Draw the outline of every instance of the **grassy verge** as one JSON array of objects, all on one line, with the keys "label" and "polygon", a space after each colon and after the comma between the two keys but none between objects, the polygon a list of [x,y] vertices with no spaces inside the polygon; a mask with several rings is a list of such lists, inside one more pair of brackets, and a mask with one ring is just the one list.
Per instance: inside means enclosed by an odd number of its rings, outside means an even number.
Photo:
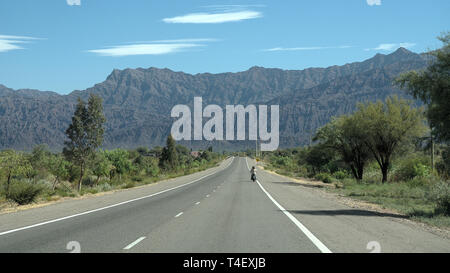
[{"label": "grassy verge", "polygon": [[[351,178],[337,178],[329,174],[320,174],[318,177],[324,176],[324,179],[320,179],[336,186],[334,187],[323,187],[324,190],[354,199],[363,201],[378,205],[382,208],[392,210],[404,215],[410,219],[446,229],[450,228],[450,216],[446,215],[442,208],[442,196],[444,196],[444,207],[448,205],[448,182],[438,181],[432,177],[424,178],[418,178],[403,182],[398,182],[382,183],[373,181],[373,179],[368,179],[360,182]],[[304,173],[300,170],[287,169],[265,162],[264,168],[289,177],[302,179]]]},{"label": "grassy verge", "polygon": [[450,228],[450,217],[441,213],[437,207],[435,202],[432,197],[433,184],[417,184],[413,181],[389,183],[375,183],[357,182],[352,179],[346,179],[338,182],[339,187],[329,189],[327,190],[355,199],[360,200],[379,205],[383,208],[391,209],[409,217],[411,219],[426,223],[434,226]]}]

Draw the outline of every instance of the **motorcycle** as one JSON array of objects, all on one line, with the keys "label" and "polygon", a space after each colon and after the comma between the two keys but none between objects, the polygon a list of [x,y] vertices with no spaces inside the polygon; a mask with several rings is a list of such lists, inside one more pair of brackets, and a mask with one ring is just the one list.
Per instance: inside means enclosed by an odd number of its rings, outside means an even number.
[{"label": "motorcycle", "polygon": [[256,180],[256,174],[252,174],[251,177],[251,179],[254,183]]}]

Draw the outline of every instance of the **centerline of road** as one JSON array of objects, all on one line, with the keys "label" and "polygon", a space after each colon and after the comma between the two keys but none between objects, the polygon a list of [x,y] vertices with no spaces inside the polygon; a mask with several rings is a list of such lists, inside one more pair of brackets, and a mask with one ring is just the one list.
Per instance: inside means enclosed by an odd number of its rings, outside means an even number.
[{"label": "centerline of road", "polygon": [[184,213],[182,212],[178,213],[175,217],[176,218],[182,215]]},{"label": "centerline of road", "polygon": [[130,244],[125,247],[124,250],[128,250],[132,248],[138,244],[139,243],[147,237],[144,236],[142,237],[141,237],[136,240]]},{"label": "centerline of road", "polygon": [[[142,237],[141,237],[136,240],[130,244],[125,247],[124,250],[128,250],[132,248],[138,244],[145,239],[147,238],[144,236]],[[184,214],[184,212],[181,212],[179,213],[174,217],[177,218]],[[199,201],[194,204],[196,205],[200,204],[200,201]],[[209,197],[210,196],[209,194],[205,197]]]}]

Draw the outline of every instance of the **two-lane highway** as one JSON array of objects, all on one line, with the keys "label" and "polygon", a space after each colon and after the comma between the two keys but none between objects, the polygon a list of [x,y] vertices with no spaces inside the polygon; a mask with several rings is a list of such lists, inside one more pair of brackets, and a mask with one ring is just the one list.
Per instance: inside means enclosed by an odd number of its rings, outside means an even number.
[{"label": "two-lane highway", "polygon": [[69,252],[66,245],[70,242],[79,243],[82,252],[296,252],[369,252],[366,248],[368,241],[379,241],[383,251],[439,251],[450,252],[449,240],[410,225],[398,222],[383,215],[359,214],[352,215],[353,209],[323,198],[303,187],[290,185],[280,177],[260,171],[256,183],[251,181],[248,166],[250,159],[242,158],[231,158],[224,162],[219,167],[200,173],[130,190],[103,196],[64,202],[40,208],[0,215],[0,252]]}]

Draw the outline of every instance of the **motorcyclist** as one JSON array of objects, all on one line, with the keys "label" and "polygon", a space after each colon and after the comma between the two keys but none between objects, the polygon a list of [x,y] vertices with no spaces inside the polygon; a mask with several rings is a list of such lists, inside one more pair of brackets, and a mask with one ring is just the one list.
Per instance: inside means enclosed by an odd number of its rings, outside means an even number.
[{"label": "motorcyclist", "polygon": [[255,166],[252,166],[251,171],[250,169],[251,176],[251,180],[256,180],[256,170]]}]

